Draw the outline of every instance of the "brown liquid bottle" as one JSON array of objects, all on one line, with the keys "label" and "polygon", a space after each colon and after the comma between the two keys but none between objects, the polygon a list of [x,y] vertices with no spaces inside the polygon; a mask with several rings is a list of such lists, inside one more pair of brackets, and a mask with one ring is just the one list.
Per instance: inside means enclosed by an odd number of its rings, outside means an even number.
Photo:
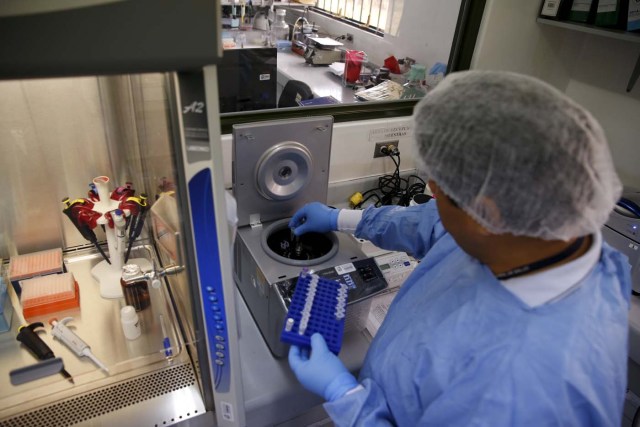
[{"label": "brown liquid bottle", "polygon": [[127,264],[122,267],[122,276],[120,281],[122,288],[126,304],[134,307],[136,311],[140,311],[150,306],[151,303],[147,280],[143,279],[128,283],[127,280],[134,277],[142,275],[142,270],[137,264]]}]

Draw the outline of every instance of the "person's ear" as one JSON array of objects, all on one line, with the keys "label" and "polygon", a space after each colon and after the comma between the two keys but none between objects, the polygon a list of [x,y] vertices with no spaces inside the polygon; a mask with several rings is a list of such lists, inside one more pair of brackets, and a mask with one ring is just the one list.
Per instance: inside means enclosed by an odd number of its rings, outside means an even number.
[{"label": "person's ear", "polygon": [[[442,190],[435,181],[429,179],[428,184],[435,197],[446,197],[453,203],[455,208],[458,209],[463,210],[472,229],[476,230],[479,235],[486,236],[495,234],[491,232],[478,222],[470,215],[459,206],[448,196]],[[485,196],[483,196],[478,199],[478,205],[476,206],[482,213],[482,217],[486,218],[493,224],[499,223],[501,217],[499,209],[493,200]]]},{"label": "person's ear", "polygon": [[430,178],[427,182],[427,184],[432,194],[437,198],[437,196],[443,194],[443,192],[436,182],[431,179]]},{"label": "person's ear", "polygon": [[[476,204],[474,211],[479,213],[477,214],[482,217],[486,219],[486,221],[492,224],[501,224],[501,216],[500,211],[498,207],[494,201],[490,197],[482,196],[477,199]],[[477,226],[477,231],[482,235],[486,236],[495,234],[490,231],[486,229],[483,225],[474,220],[474,221]]]}]

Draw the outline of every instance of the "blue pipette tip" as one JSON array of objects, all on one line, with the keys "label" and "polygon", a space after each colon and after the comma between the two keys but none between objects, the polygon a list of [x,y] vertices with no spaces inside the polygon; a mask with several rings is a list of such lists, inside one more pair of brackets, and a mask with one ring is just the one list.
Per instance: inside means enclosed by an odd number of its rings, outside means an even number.
[{"label": "blue pipette tip", "polygon": [[163,343],[164,353],[166,357],[171,357],[172,355],[171,343],[169,338],[166,332],[166,330],[164,322],[164,318],[162,314],[159,315],[159,316],[162,333],[163,339]]}]

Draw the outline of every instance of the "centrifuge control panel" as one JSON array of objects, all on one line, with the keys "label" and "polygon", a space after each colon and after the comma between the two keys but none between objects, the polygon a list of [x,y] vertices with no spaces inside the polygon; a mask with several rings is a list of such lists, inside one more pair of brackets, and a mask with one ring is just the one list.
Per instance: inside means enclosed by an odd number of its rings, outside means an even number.
[{"label": "centrifuge control panel", "polygon": [[383,274],[388,284],[389,288],[395,288],[401,286],[409,275],[415,268],[417,264],[416,260],[410,257],[405,252],[392,252],[387,254],[381,255],[374,258],[376,263]]},{"label": "centrifuge control panel", "polygon": [[[383,274],[373,258],[360,260],[314,272],[313,273],[330,280],[334,280],[346,285],[348,289],[348,304],[361,300],[377,293],[387,288],[387,282]],[[276,283],[278,289],[288,307],[298,278],[297,277]]]}]

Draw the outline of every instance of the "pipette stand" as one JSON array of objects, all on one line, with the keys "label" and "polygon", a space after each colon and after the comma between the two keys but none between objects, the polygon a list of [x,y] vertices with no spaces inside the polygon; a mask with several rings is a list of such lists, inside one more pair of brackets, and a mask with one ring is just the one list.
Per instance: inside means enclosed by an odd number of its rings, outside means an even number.
[{"label": "pipette stand", "polygon": [[[100,284],[100,295],[104,298],[118,298],[123,297],[122,288],[120,282],[124,257],[126,250],[126,243],[124,239],[117,237],[117,229],[108,227],[108,221],[104,214],[119,208],[119,202],[110,198],[111,192],[109,188],[109,178],[105,176],[95,177],[93,181],[100,200],[94,204],[93,210],[102,214],[100,218],[97,222],[101,225],[105,225],[105,233],[107,241],[110,264],[104,260],[98,263],[91,271],[92,276]],[[149,271],[152,267],[150,262],[143,258],[135,258],[127,260],[127,263],[139,265],[142,271]]]}]

